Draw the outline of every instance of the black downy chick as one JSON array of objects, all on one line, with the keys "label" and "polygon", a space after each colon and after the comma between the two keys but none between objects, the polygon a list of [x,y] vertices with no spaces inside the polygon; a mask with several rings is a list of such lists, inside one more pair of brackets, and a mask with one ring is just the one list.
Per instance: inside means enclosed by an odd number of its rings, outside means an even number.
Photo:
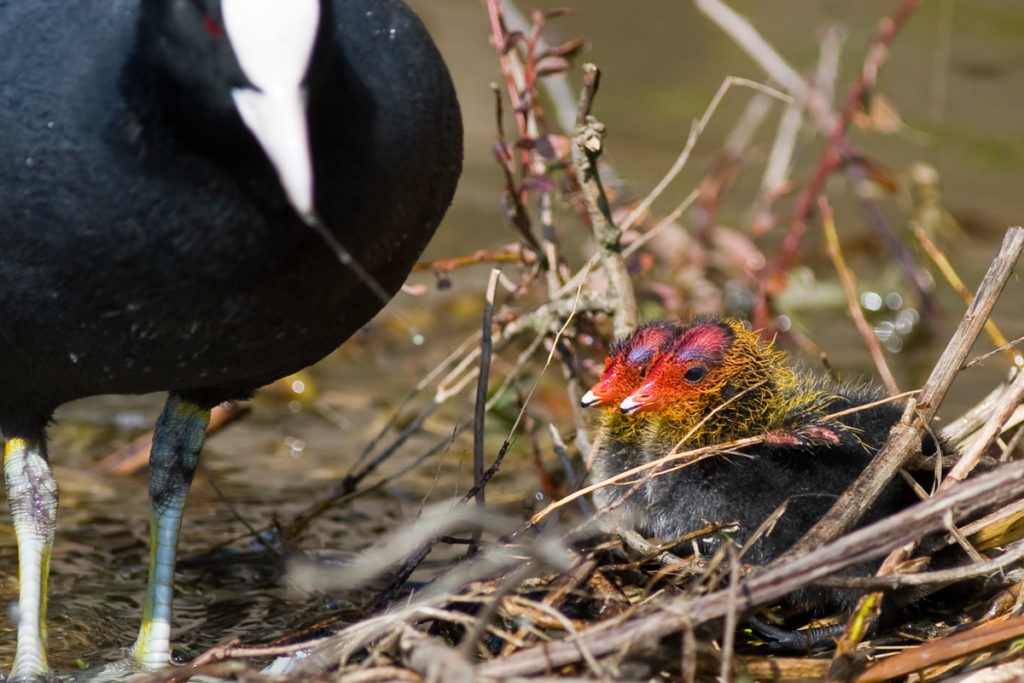
[{"label": "black downy chick", "polygon": [[[744,561],[764,565],[777,558],[817,522],[867,465],[902,414],[904,406],[891,401],[857,409],[885,398],[874,388],[840,384],[824,376],[787,366],[785,354],[746,329],[740,321],[700,318],[679,331],[672,346],[663,350],[648,371],[645,382],[619,404],[624,417],[643,420],[633,447],[636,461],[648,461],[674,453],[764,434],[765,440],[738,453],[721,453],[689,463],[677,461],[664,466],[665,473],[652,475],[624,502],[642,532],[670,541],[711,525],[735,525],[728,535],[744,549]],[[816,612],[851,607],[860,592],[811,587],[793,596],[798,605]],[[865,525],[919,501],[909,484],[898,480],[891,482],[860,523]],[[784,502],[787,507],[772,529],[747,547],[751,534]],[[697,540],[698,553],[712,555],[721,544],[721,537],[709,535]],[[935,450],[930,437],[923,444],[926,454]],[[875,568],[866,564],[857,573],[868,573]]]}]

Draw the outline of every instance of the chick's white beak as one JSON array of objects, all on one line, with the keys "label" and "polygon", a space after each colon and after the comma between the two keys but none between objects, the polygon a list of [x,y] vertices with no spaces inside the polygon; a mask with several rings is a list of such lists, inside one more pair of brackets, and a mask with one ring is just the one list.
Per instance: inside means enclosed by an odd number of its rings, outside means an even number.
[{"label": "chick's white beak", "polygon": [[644,404],[635,400],[632,395],[621,401],[619,408],[621,413],[627,415],[631,414],[643,406]]}]

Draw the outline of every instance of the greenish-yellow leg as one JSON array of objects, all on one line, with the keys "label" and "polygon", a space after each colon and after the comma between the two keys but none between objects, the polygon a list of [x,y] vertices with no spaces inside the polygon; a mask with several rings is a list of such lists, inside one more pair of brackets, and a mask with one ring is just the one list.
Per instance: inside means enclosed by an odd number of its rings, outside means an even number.
[{"label": "greenish-yellow leg", "polygon": [[4,471],[7,492],[17,540],[19,563],[19,596],[17,612],[17,644],[14,664],[9,678],[9,682],[46,679],[48,668],[45,650],[46,638],[45,622],[47,581],[51,551],[55,531],[58,500],[57,485],[48,463],[42,439],[14,438],[5,440]]},{"label": "greenish-yellow leg", "polygon": [[150,461],[151,540],[149,577],[140,632],[131,653],[139,667],[149,670],[169,665],[170,657],[171,610],[176,549],[185,501],[193,478],[210,413],[175,394],[171,394],[157,423],[154,435]]}]

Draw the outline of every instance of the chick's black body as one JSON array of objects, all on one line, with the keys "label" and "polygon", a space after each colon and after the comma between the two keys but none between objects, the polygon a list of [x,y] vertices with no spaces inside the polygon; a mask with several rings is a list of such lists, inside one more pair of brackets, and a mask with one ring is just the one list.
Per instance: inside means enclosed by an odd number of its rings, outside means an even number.
[{"label": "chick's black body", "polygon": [[[818,521],[868,464],[902,414],[902,406],[886,403],[815,425],[830,432],[829,440],[813,434],[799,435],[799,428],[814,423],[792,424],[793,432],[777,434],[778,440],[742,449],[740,453],[715,455],[649,481],[642,490],[644,512],[639,516],[641,528],[647,533],[669,540],[714,524],[738,523],[729,534],[741,547],[770,515],[785,503],[785,510],[768,534],[763,535],[745,551],[744,560],[756,564],[767,564],[782,554]],[[868,524],[918,501],[910,487],[900,479],[890,483],[860,523]],[[881,399],[880,391],[838,385],[816,378],[822,385],[831,385],[829,412],[839,412]],[[720,538],[712,535],[697,542],[702,554],[711,554],[720,544]],[[814,417],[794,415],[795,421]],[[831,441],[831,434],[838,435],[838,441]]]},{"label": "chick's black body", "polygon": [[[638,464],[703,447],[721,445],[750,437],[763,437],[762,441],[733,450],[674,460],[634,480],[635,490],[620,503],[642,532],[668,542],[714,525],[744,548],[744,561],[765,565],[780,556],[817,522],[866,467],[903,413],[903,404],[884,401],[884,393],[870,387],[841,384],[809,370],[789,367],[786,356],[738,322],[706,317],[682,328],[671,348],[651,368],[645,382],[620,403],[622,413],[643,426],[637,438],[620,440],[620,454],[598,449],[595,457],[603,461],[596,469],[606,477]],[[898,477],[886,487],[860,523],[865,525],[919,501],[911,486]],[[805,592],[798,600],[807,604],[848,605],[851,595],[840,591]],[[709,556],[722,545],[722,533],[700,536],[696,551]],[[756,539],[751,538],[761,525],[782,505],[786,507],[772,527]],[[926,455],[937,450],[930,437],[921,444]]]}]

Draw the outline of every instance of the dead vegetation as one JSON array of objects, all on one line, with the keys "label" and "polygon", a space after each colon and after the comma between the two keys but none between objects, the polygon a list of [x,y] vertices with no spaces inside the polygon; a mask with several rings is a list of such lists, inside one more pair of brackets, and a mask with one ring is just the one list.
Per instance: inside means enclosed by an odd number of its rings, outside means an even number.
[{"label": "dead vegetation", "polygon": [[[918,1],[904,0],[885,18],[854,82],[834,106],[838,48],[835,35],[825,35],[818,72],[810,80],[792,67],[747,22],[718,0],[695,0],[695,4],[760,65],[772,86],[727,77],[662,182],[638,202],[619,193],[603,151],[598,69],[584,64],[582,95],[567,99],[562,80],[582,42],[548,45],[543,30],[561,12],[535,12],[526,20],[487,0],[493,42],[504,83],[494,91],[497,127],[493,153],[505,175],[501,207],[518,240],[514,245],[426,264],[443,281],[456,268],[493,263],[482,330],[457,347],[409,396],[416,418],[370,443],[353,473],[288,526],[293,535],[323,512],[365,492],[369,476],[448,401],[474,393],[474,487],[461,500],[426,513],[343,572],[296,566],[291,579],[311,591],[366,584],[384,574],[385,586],[368,593],[363,620],[326,629],[315,642],[296,637],[283,646],[219,648],[180,668],[145,677],[158,682],[198,674],[248,681],[461,681],[516,678],[659,680],[1017,680],[1024,675],[1016,642],[1024,633],[1020,596],[1024,462],[1018,461],[1024,376],[1017,345],[1002,338],[989,316],[1024,247],[1024,230],[1012,227],[973,296],[962,283],[953,284],[969,300],[961,324],[870,468],[811,533],[771,567],[746,566],[730,544],[707,562],[668,553],[682,538],[655,545],[594,510],[585,495],[611,482],[585,482],[582,463],[590,448],[589,420],[578,407],[583,385],[591,382],[609,340],[636,325],[642,308],[672,318],[713,311],[747,318],[766,335],[811,347],[776,311],[774,301],[795,286],[790,276],[813,231],[822,230],[852,318],[891,394],[900,393],[877,336],[861,310],[855,277],[843,256],[841,222],[830,206],[825,181],[841,172],[855,185],[881,175],[868,154],[849,142],[848,127],[870,115],[875,79]],[[810,584],[836,585],[842,568],[884,556],[876,577],[842,580],[866,593],[847,623],[833,650],[804,656],[767,655],[743,623],[749,615],[778,616],[783,597]],[[958,373],[970,371],[969,350],[984,329],[1009,360],[1006,379],[981,405],[943,430],[962,450],[957,462],[917,462],[914,448]],[[870,196],[858,196],[863,218],[886,244],[929,325],[934,294],[917,251],[919,244],[951,284],[954,271],[920,205],[891,220]],[[485,494],[514,437],[524,432],[538,463],[538,476],[553,502],[524,522],[489,512]],[[712,169],[672,212],[658,217],[650,208],[680,172],[724,96],[750,99]],[[908,467],[940,467],[945,477],[920,505],[864,528],[849,532],[883,485]],[[741,227],[722,227],[716,217],[736,175],[753,163],[747,147],[770,113],[782,109],[781,120]],[[971,587],[918,616],[917,623],[870,630],[885,589],[966,585]],[[573,415],[572,424],[546,424],[531,413],[531,398],[542,377],[560,374]],[[487,411],[514,390],[519,411],[503,446],[493,454],[484,445]],[[929,570],[914,548],[930,533],[966,549],[961,566]],[[414,592],[408,578],[438,543],[471,550]],[[658,468],[745,444],[674,454],[621,478],[656,476]],[[813,148],[817,161],[807,181],[791,176],[796,148]],[[404,469],[417,466],[448,446],[449,434]],[[260,658],[292,655],[259,674]],[[914,245],[893,223],[914,227]],[[990,470],[967,478],[983,459]],[[500,359],[501,374],[489,372],[492,359]]]}]

